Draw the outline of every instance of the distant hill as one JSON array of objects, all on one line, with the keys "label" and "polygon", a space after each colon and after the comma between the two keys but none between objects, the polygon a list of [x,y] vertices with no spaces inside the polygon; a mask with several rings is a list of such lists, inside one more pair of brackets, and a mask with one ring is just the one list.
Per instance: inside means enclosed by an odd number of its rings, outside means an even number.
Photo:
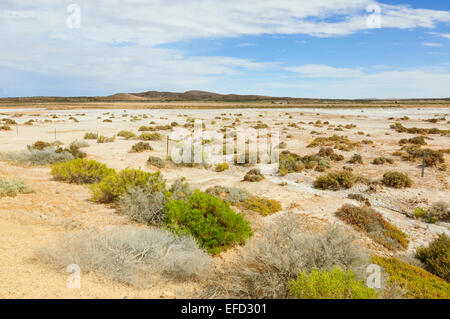
[{"label": "distant hill", "polygon": [[318,104],[346,102],[355,103],[362,103],[373,102],[378,103],[382,101],[389,103],[397,103],[397,101],[402,101],[421,102],[419,101],[437,102],[442,101],[446,103],[450,102],[450,98],[434,99],[358,99],[354,100],[336,99],[319,99],[305,98],[277,97],[257,95],[221,94],[211,92],[195,90],[192,90],[181,93],[173,92],[150,91],[138,93],[118,93],[110,96],[64,97],[39,96],[35,97],[7,98],[0,98],[0,104],[17,103],[75,103],[98,102],[159,102],[183,101],[230,102],[264,102],[272,104],[316,103]]}]

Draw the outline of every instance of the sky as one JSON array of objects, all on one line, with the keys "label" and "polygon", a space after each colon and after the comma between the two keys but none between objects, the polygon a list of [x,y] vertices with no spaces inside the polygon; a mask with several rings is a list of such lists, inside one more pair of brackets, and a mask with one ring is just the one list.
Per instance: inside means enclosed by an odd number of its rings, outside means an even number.
[{"label": "sky", "polygon": [[101,96],[124,92],[205,90],[225,94],[251,94],[313,98],[437,98],[450,97],[450,0],[379,0],[126,0],[1,0],[0,8],[0,97],[47,96]]}]

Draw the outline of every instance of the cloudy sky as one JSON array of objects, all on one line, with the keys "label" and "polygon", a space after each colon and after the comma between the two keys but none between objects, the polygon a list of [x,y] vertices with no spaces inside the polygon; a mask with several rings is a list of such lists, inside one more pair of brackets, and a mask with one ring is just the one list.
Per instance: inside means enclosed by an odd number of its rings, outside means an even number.
[{"label": "cloudy sky", "polygon": [[450,0],[379,0],[204,0],[0,0],[0,97],[29,96],[70,96],[107,95],[121,92],[206,90],[221,93],[256,94],[282,96],[326,98],[377,98],[450,97]]}]

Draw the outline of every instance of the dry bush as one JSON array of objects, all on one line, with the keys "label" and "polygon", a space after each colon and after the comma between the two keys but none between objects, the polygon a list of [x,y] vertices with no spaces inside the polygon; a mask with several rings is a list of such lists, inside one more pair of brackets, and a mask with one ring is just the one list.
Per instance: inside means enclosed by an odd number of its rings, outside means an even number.
[{"label": "dry bush", "polygon": [[30,150],[14,152],[10,152],[0,153],[0,160],[5,161],[10,161],[22,164],[40,165],[53,164],[59,162],[64,162],[69,161],[74,159],[74,156],[68,152],[64,151],[59,153],[54,149],[50,147],[42,150]]},{"label": "dry bush", "polygon": [[34,192],[33,188],[30,187],[25,184],[22,180],[16,179],[11,180],[0,177],[0,198],[4,196],[16,197],[15,196],[20,193],[25,194],[26,194]]},{"label": "dry bush", "polygon": [[44,246],[36,251],[35,259],[53,266],[60,270],[65,272],[67,265],[76,264],[81,268],[82,273],[94,272],[108,278],[125,284],[142,288],[151,286],[161,279],[184,281],[197,279],[209,270],[212,258],[197,246],[196,240],[191,237],[185,236],[179,237],[165,230],[159,229],[137,229],[127,226],[117,226],[104,231],[83,231],[64,235],[53,245]]},{"label": "dry bush", "polygon": [[346,269],[360,270],[367,261],[367,256],[357,247],[353,236],[341,228],[334,226],[330,227],[323,233],[305,233],[299,231],[298,217],[294,214],[288,213],[267,221],[260,232],[262,237],[251,239],[239,254],[239,258],[230,266],[222,272],[217,273],[202,293],[202,297],[245,298],[287,298],[289,294],[288,287],[290,280],[296,279],[299,273],[303,271],[310,271],[315,267],[320,270],[327,270],[337,266]]},{"label": "dry bush", "polygon": [[119,198],[118,207],[118,212],[128,216],[133,220],[142,223],[154,225],[158,225],[161,224],[165,216],[164,208],[167,201],[167,197],[164,190],[160,190],[152,191],[147,188],[134,187],[130,189]]}]

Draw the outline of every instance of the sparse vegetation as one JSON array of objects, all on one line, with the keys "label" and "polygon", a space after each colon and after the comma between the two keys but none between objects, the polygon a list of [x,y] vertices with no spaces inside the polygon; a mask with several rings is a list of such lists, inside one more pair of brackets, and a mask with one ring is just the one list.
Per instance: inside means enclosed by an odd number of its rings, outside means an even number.
[{"label": "sparse vegetation", "polygon": [[[417,258],[423,262],[426,266],[429,271],[435,275],[442,278],[448,282],[450,282],[450,237],[443,232],[439,237],[432,242],[430,244],[428,247],[422,247],[418,248],[416,254]],[[450,296],[450,285],[447,285],[447,292]]]},{"label": "sparse vegetation", "polygon": [[229,169],[230,166],[229,165],[227,162],[222,162],[224,163],[218,163],[216,166],[216,170],[217,172],[221,172],[226,170]]},{"label": "sparse vegetation", "polygon": [[154,166],[158,168],[164,168],[165,166],[165,162],[161,158],[154,156],[150,156],[147,161],[147,164],[150,165]]},{"label": "sparse vegetation", "polygon": [[319,189],[326,190],[328,189],[336,191],[342,188],[348,189],[352,187],[356,183],[356,178],[351,172],[346,170],[341,170],[343,171],[332,172],[326,175],[319,176],[314,183],[314,187]]},{"label": "sparse vegetation", "polygon": [[100,182],[103,178],[109,175],[116,173],[114,169],[109,168],[104,164],[98,162],[94,160],[78,159],[74,159],[74,160],[66,162],[54,164],[51,169],[51,174],[55,180],[62,181],[70,183],[83,184],[91,184]]},{"label": "sparse vegetation", "polygon": [[408,249],[409,241],[406,234],[390,223],[385,220],[380,213],[371,208],[363,206],[359,207],[353,205],[345,204],[334,214],[340,219],[350,225],[352,225],[355,230],[364,232],[376,242],[391,250]]},{"label": "sparse vegetation", "polygon": [[152,151],[153,149],[153,147],[147,142],[139,142],[135,144],[131,147],[130,153],[140,153],[146,151]]},{"label": "sparse vegetation", "polygon": [[402,188],[409,187],[413,184],[412,183],[411,179],[405,174],[400,172],[393,171],[389,171],[389,172],[384,173],[382,181],[385,185],[396,188]]},{"label": "sparse vegetation", "polygon": [[243,179],[245,181],[254,182],[258,182],[266,178],[264,176],[259,169],[250,169],[246,174]]},{"label": "sparse vegetation", "polygon": [[23,180],[17,179],[8,179],[1,177],[0,178],[0,198],[5,196],[14,197],[18,194],[26,194],[33,193],[34,189],[31,187],[25,184]]}]

